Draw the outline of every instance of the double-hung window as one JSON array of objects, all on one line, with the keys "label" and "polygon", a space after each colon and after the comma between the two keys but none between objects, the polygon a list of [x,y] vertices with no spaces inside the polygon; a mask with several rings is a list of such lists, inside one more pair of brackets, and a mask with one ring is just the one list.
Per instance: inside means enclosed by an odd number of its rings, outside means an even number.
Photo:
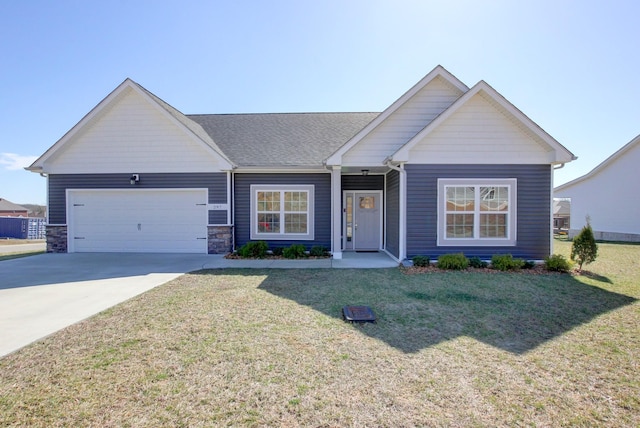
[{"label": "double-hung window", "polygon": [[251,240],[261,240],[314,240],[314,218],[313,213],[314,185],[251,185]]},{"label": "double-hung window", "polygon": [[516,179],[438,179],[438,245],[443,246],[513,246],[516,242],[516,207],[517,183]]}]

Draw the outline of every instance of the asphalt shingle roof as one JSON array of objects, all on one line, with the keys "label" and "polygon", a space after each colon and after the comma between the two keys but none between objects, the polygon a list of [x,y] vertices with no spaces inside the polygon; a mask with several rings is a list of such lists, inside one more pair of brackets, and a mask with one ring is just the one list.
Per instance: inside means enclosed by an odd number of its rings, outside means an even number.
[{"label": "asphalt shingle roof", "polygon": [[11,202],[5,199],[0,198],[0,211],[29,211],[24,207]]},{"label": "asphalt shingle roof", "polygon": [[323,161],[375,118],[380,113],[268,113],[266,114],[220,114],[186,115],[186,117],[200,125],[225,155],[236,165],[242,167],[313,167],[322,165]]}]

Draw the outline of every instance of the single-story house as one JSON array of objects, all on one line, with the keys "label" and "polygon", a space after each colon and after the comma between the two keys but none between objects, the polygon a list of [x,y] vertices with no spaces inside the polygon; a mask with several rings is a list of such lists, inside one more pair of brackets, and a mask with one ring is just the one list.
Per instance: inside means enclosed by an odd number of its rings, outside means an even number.
[{"label": "single-story house", "polygon": [[0,217],[28,217],[28,209],[24,207],[17,204],[11,202],[5,199],[0,198]]},{"label": "single-story house", "polygon": [[570,200],[566,199],[561,199],[555,198],[553,202],[553,221],[554,233],[567,233],[570,226]]},{"label": "single-story house", "polygon": [[510,253],[518,257],[540,259],[551,253],[553,168],[576,159],[573,154],[482,80],[470,88],[439,65],[381,113],[183,114],[129,78],[122,83],[27,169],[47,176],[49,215],[47,237],[48,252],[166,252],[225,253],[250,241],[263,240],[272,248],[298,244],[327,247],[336,259],[346,251],[384,251],[399,261],[419,254],[434,257],[444,253],[463,252],[469,256],[489,257],[497,253]]},{"label": "single-story house", "polygon": [[588,218],[597,240],[640,242],[640,198],[635,195],[630,195],[640,184],[640,134],[586,174],[554,189],[554,195],[558,198],[570,198],[571,224],[569,231],[569,237],[575,236],[586,224]]}]

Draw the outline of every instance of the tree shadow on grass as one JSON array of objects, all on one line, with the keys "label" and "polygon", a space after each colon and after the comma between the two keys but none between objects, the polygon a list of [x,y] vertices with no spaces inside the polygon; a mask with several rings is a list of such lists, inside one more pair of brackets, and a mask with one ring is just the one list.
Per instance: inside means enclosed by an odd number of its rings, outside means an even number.
[{"label": "tree shadow on grass", "polygon": [[583,270],[578,273],[581,275],[600,282],[611,284],[614,283],[609,278],[587,270]]},{"label": "tree shadow on grass", "polygon": [[315,270],[266,270],[241,274],[258,274],[267,276],[258,288],[280,297],[291,300],[332,317],[341,318],[341,308],[346,305],[366,305],[371,307],[378,317],[378,323],[360,326],[362,332],[406,353],[413,353],[445,341],[462,336],[472,337],[482,342],[515,354],[522,354],[603,314],[633,303],[636,299],[582,283],[569,275],[550,274],[545,275],[492,274],[457,272],[415,275],[404,275],[399,269],[353,270],[319,269]]}]

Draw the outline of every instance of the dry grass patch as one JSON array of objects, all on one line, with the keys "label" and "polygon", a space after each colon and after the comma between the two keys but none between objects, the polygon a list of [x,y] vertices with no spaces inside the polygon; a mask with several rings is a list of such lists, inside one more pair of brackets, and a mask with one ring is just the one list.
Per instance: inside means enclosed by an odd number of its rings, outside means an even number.
[{"label": "dry grass patch", "polygon": [[[614,272],[601,270],[611,250],[601,247],[601,259],[588,267],[596,276],[491,274],[458,272],[405,275],[398,270],[237,270],[207,271],[186,275],[0,360],[0,426],[513,426],[637,426],[640,422],[638,363],[640,308],[637,276],[640,247],[627,246],[634,252],[626,269]],[[370,304],[378,314],[379,324],[352,325],[341,321],[340,310],[346,304]]]}]

